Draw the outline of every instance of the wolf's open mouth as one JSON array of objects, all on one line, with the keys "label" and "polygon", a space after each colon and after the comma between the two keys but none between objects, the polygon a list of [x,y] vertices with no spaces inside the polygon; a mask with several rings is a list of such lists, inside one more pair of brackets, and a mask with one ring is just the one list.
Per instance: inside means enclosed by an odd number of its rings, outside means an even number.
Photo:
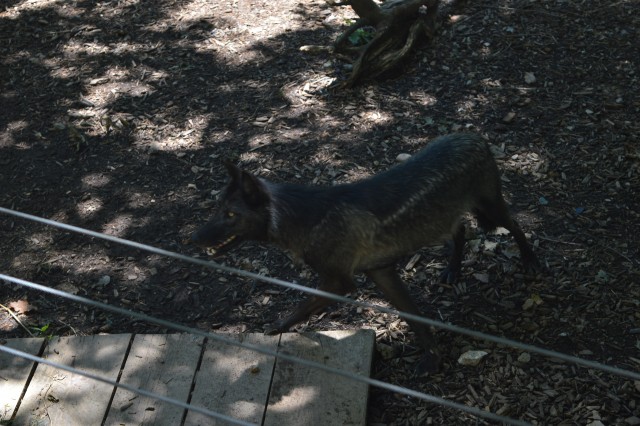
[{"label": "wolf's open mouth", "polygon": [[236,237],[236,235],[231,236],[221,243],[215,246],[207,248],[206,251],[208,255],[214,256],[217,252],[219,250],[233,241]]}]

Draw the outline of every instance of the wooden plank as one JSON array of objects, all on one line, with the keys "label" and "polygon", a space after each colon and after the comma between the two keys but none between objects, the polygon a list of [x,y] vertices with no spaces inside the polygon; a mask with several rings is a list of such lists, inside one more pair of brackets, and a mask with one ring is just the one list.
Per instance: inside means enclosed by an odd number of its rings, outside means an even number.
[{"label": "wooden plank", "polygon": [[[364,425],[366,418],[366,407],[368,396],[368,385],[322,371],[279,359],[277,361],[264,423],[268,426],[297,425]],[[313,333],[291,334],[282,334],[279,351],[369,377],[373,353],[374,335],[373,330],[348,331],[350,330]]]},{"label": "wooden plank", "polygon": [[[21,395],[25,389],[26,384],[35,362],[0,351],[0,421],[6,421],[11,418],[14,412]],[[25,352],[29,354],[38,356],[44,343],[44,338],[26,338],[24,339],[7,339],[4,345],[11,348]]]},{"label": "wooden plank", "polygon": [[[39,364],[21,404],[13,424],[18,425],[63,425],[67,426],[86,425],[97,425],[101,423],[106,412],[113,390],[113,386],[43,364]],[[131,334],[117,335],[77,336],[54,338],[48,343],[43,356],[49,360],[55,362],[116,380],[122,364],[125,353],[131,339]]]},{"label": "wooden plank", "polygon": [[[203,407],[237,419],[260,424],[262,420],[269,391],[269,387],[275,361],[275,357],[264,355],[254,351],[209,340],[203,358],[200,369],[197,374],[195,386],[190,404]],[[235,338],[246,343],[258,345],[276,351],[280,336],[267,336],[260,334],[224,335],[229,338]],[[184,425],[214,425],[223,423],[207,417],[201,414],[189,411]]]},{"label": "wooden plank", "polygon": [[[174,334],[170,335],[136,335],[119,382],[186,402],[188,398],[195,372],[202,350],[202,345],[204,338],[187,334]],[[137,394],[119,387],[116,391],[105,425],[180,425],[185,409],[162,401]]]}]

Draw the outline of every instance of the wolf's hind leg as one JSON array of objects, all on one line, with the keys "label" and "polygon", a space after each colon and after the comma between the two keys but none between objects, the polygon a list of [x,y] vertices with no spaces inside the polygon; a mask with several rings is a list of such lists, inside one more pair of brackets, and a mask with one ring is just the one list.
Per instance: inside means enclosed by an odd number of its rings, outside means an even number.
[{"label": "wolf's hind leg", "polygon": [[445,283],[452,284],[457,282],[459,277],[463,255],[465,240],[465,227],[462,222],[457,225],[451,243],[451,255],[448,266],[440,273],[440,282]]},{"label": "wolf's hind leg", "polygon": [[475,212],[478,219],[479,225],[487,231],[493,230],[495,227],[500,226],[508,230],[514,238],[518,246],[521,253],[521,260],[525,269],[529,272],[536,272],[540,270],[540,265],[537,258],[527,240],[523,232],[515,220],[512,219],[505,202],[501,195],[495,202],[482,202]]},{"label": "wolf's hind leg", "polygon": [[[291,327],[300,322],[307,319],[311,315],[319,312],[334,302],[332,300],[318,296],[310,296],[299,304],[293,313],[287,318],[277,322],[271,327],[265,328],[265,334],[269,335],[273,335],[288,331]],[[330,277],[321,277],[321,282],[317,289],[341,295],[346,294],[355,290],[356,288],[351,277]]]},{"label": "wolf's hind leg", "polygon": [[[406,285],[398,275],[393,266],[384,268],[366,271],[367,276],[372,279],[378,288],[383,292],[385,296],[393,305],[397,309],[404,312],[416,315],[421,315],[419,308],[415,305]],[[413,330],[425,351],[425,355],[418,368],[419,373],[430,372],[435,372],[439,368],[440,357],[436,348],[436,341],[428,326],[418,322],[406,319],[407,322]]]}]

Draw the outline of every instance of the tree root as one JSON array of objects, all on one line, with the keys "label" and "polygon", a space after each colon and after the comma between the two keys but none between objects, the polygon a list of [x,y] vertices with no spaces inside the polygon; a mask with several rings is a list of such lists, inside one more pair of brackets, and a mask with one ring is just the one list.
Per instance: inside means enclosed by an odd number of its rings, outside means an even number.
[{"label": "tree root", "polygon": [[[337,53],[352,55],[359,55],[354,63],[352,72],[347,80],[339,84],[340,89],[352,87],[365,78],[374,78],[393,68],[406,57],[419,42],[428,42],[434,37],[436,30],[436,17],[439,0],[388,0],[379,7],[373,0],[352,0],[347,3],[353,8],[360,18],[335,40],[334,46]],[[376,33],[373,39],[363,46],[349,46],[349,37],[359,29],[367,26],[375,27]]]}]

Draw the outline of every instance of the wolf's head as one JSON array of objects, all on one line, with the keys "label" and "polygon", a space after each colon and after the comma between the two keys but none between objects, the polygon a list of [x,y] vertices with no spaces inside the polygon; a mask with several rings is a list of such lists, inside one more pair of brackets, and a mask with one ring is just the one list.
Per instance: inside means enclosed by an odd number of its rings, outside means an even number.
[{"label": "wolf's head", "polygon": [[217,212],[209,222],[191,235],[191,243],[207,248],[207,252],[212,255],[220,255],[241,242],[247,240],[266,240],[267,236],[270,214],[269,210],[270,198],[269,191],[264,182],[249,172],[243,171],[233,164],[227,161],[225,165],[230,176],[230,181],[222,194]]}]

